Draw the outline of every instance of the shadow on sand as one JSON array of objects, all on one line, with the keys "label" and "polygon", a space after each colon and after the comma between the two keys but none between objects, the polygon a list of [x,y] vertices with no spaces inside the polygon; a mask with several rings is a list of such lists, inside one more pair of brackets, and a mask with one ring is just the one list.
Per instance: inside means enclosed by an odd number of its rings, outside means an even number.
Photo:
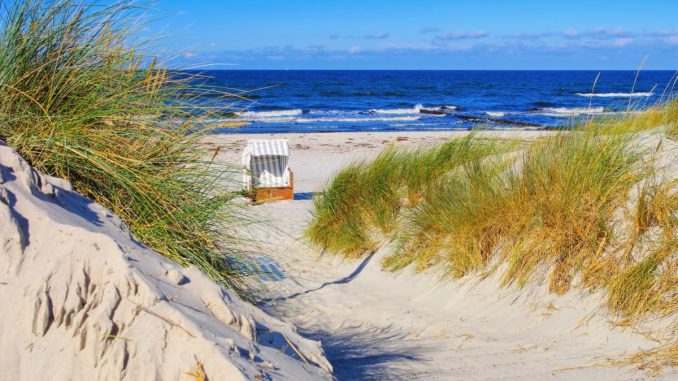
[{"label": "shadow on sand", "polygon": [[263,299],[261,302],[265,304],[278,301],[295,298],[313,292],[320,290],[330,285],[344,284],[348,283],[357,277],[369,263],[375,253],[373,252],[364,259],[361,262],[352,273],[346,276],[336,280],[324,283],[318,287],[299,292],[286,296],[280,296],[273,298]]},{"label": "shadow on sand", "polygon": [[293,198],[295,200],[311,200],[316,196],[314,195],[322,194],[318,192],[300,192],[298,193],[294,193]]},{"label": "shadow on sand", "polygon": [[321,340],[327,357],[334,367],[334,374],[338,381],[359,380],[363,381],[402,380],[426,380],[433,376],[424,370],[431,367],[426,364],[427,360],[422,354],[431,352],[434,348],[426,348],[432,344],[414,340],[405,333],[400,332],[390,327],[357,327],[344,329],[339,332],[303,332],[303,336],[316,340]]}]

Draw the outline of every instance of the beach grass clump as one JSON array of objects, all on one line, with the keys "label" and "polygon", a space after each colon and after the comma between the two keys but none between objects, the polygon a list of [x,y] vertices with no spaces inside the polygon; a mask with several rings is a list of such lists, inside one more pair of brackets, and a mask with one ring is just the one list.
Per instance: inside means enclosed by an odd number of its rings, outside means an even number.
[{"label": "beach grass clump", "polygon": [[436,267],[456,278],[472,272],[502,268],[504,283],[524,285],[533,280],[547,280],[551,292],[563,294],[573,286],[609,290],[609,308],[623,315],[641,317],[651,312],[675,311],[675,301],[669,290],[675,285],[676,247],[676,194],[673,183],[662,181],[641,187],[634,210],[628,212],[633,227],[622,235],[617,231],[634,189],[655,174],[652,155],[662,144],[653,149],[642,148],[636,141],[638,132],[672,123],[676,104],[672,101],[641,114],[623,118],[597,120],[533,141],[514,154],[474,137],[452,141],[441,146],[409,150],[389,148],[373,161],[354,164],[337,175],[324,195],[315,200],[315,217],[308,232],[312,242],[326,249],[353,257],[378,248],[378,238],[386,236],[396,242],[397,250],[383,261],[386,268],[396,270],[412,264],[420,271]]},{"label": "beach grass clump", "polygon": [[[483,276],[499,270],[504,284],[546,283],[551,293],[563,294],[574,287],[600,292],[607,298],[607,306],[616,323],[623,326],[639,326],[644,322],[674,317],[678,310],[678,186],[673,174],[662,172],[657,159],[665,137],[671,138],[671,123],[675,122],[676,102],[672,101],[638,116],[593,121],[531,142],[518,151],[497,149],[497,145],[478,145],[478,138],[453,141],[445,148],[432,147],[415,150],[388,150],[373,162],[362,162],[342,170],[330,184],[326,193],[315,200],[315,215],[309,236],[314,243],[326,249],[352,257],[377,249],[382,242],[371,240],[371,232],[380,226],[376,208],[388,207],[388,229],[380,229],[396,245],[383,262],[385,269],[396,270],[410,266],[419,271],[439,269],[447,277],[457,278],[474,273]],[[657,348],[637,353],[623,360],[653,372],[678,363],[675,335],[671,339],[659,338]],[[639,133],[662,126],[656,146],[648,147],[638,142]],[[676,329],[674,319],[667,329]]]},{"label": "beach grass clump", "polygon": [[415,262],[418,270],[442,265],[446,273],[458,278],[471,272],[484,269],[498,256],[505,265],[504,282],[527,283],[538,268],[549,268],[550,287],[553,292],[562,293],[568,290],[576,273],[592,262],[609,242],[611,227],[609,221],[616,209],[622,205],[630,188],[640,179],[639,156],[630,149],[627,136],[602,136],[595,132],[582,130],[569,133],[561,133],[533,143],[520,154],[515,162],[499,155],[491,159],[468,161],[461,170],[452,172],[424,194],[421,201],[407,217],[400,239],[400,250],[386,260],[386,266],[394,270]]},{"label": "beach grass clump", "polygon": [[0,38],[0,138],[13,147],[34,166],[45,173],[70,180],[77,191],[109,208],[122,219],[141,242],[182,265],[195,265],[220,284],[241,290],[245,287],[244,281],[225,259],[225,251],[237,256],[237,237],[231,232],[234,225],[243,223],[243,217],[233,202],[234,195],[222,190],[222,183],[228,179],[230,170],[211,161],[212,153],[200,142],[209,128],[204,121],[210,111],[195,105],[185,94],[199,98],[202,90],[190,76],[172,73],[137,53],[138,45],[132,40],[140,10],[135,2],[125,0],[104,4],[81,2],[70,0],[25,0],[8,3],[2,8]]},{"label": "beach grass clump", "polygon": [[395,270],[414,263],[417,269],[422,270],[442,264],[445,271],[458,278],[472,271],[483,268],[491,258],[503,228],[506,197],[504,180],[501,175],[513,161],[513,157],[495,156],[469,158],[448,174],[437,179],[420,196],[420,200],[409,212],[398,237],[400,249],[385,260],[385,267]]},{"label": "beach grass clump", "polygon": [[678,99],[675,99],[667,103],[664,113],[663,118],[663,124],[665,125],[667,132],[667,136],[673,139],[678,139]]},{"label": "beach grass clump", "polygon": [[339,252],[349,257],[357,257],[370,250],[377,248],[368,235],[368,228],[366,224],[366,218],[357,209],[359,200],[349,198],[361,190],[361,185],[363,165],[355,164],[344,169],[335,176],[330,187],[325,191],[322,197],[314,199],[314,220],[306,232],[307,236],[317,245],[332,252]]},{"label": "beach grass clump", "polygon": [[598,130],[600,133],[611,134],[618,134],[639,133],[645,131],[662,127],[666,130],[668,137],[676,137],[678,134],[678,97],[664,102],[656,104],[642,111],[625,112],[620,115],[613,114],[612,116],[600,116],[581,122],[579,127],[585,127]]},{"label": "beach grass clump", "polygon": [[339,252],[349,257],[358,257],[377,248],[380,237],[390,234],[398,230],[398,219],[404,207],[415,205],[437,179],[462,164],[489,155],[499,149],[492,144],[476,139],[472,134],[464,138],[450,141],[444,144],[427,149],[402,149],[391,147],[386,149],[373,161],[355,163],[339,172],[332,181],[322,196],[314,200],[314,218],[306,234],[311,241],[319,246],[334,252]]},{"label": "beach grass clump", "polygon": [[643,176],[640,153],[631,147],[629,137],[625,135],[604,136],[593,130],[577,130],[557,135],[528,147],[524,154],[521,167],[509,175],[509,201],[507,205],[509,217],[512,223],[505,236],[507,242],[501,253],[508,265],[505,278],[508,282],[516,280],[523,285],[539,266],[545,265],[550,270],[549,279],[550,291],[560,293],[567,292],[576,274],[595,262],[611,241],[613,217],[616,210],[624,205],[630,190]]},{"label": "beach grass clump", "polygon": [[632,222],[618,272],[608,281],[608,306],[625,320],[632,322],[649,315],[666,316],[678,312],[678,247],[678,193],[675,188],[678,183],[674,181],[658,181],[642,187],[637,198],[635,207],[632,213]]}]

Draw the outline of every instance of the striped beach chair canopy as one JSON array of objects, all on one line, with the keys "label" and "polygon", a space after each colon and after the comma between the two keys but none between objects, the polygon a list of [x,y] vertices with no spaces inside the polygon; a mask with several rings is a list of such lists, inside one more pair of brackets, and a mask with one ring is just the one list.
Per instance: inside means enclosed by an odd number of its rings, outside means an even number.
[{"label": "striped beach chair canopy", "polygon": [[290,178],[288,165],[290,152],[288,139],[250,139],[243,153],[242,159],[244,174],[244,182],[247,188],[256,187],[286,187],[290,186]]}]

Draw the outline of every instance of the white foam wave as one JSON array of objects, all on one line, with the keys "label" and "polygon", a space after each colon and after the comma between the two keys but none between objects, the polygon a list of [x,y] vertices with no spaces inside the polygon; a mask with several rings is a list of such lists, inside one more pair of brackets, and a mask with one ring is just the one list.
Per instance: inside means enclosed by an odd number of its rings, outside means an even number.
[{"label": "white foam wave", "polygon": [[491,111],[486,111],[485,114],[492,117],[503,117],[506,115],[505,112]]},{"label": "white foam wave", "polygon": [[649,92],[636,92],[634,93],[576,93],[576,95],[586,97],[628,97],[648,97],[653,95],[655,93]]},{"label": "white foam wave", "polygon": [[395,115],[410,114],[418,114],[423,107],[424,106],[420,104],[416,104],[413,108],[401,109],[373,109],[369,110],[370,113],[377,114]]},{"label": "white foam wave", "polygon": [[250,122],[269,123],[294,123],[300,120],[298,119],[300,118],[292,117],[267,117],[269,118],[247,119],[235,119],[238,121]]},{"label": "white foam wave", "polygon": [[556,108],[545,108],[540,110],[540,114],[548,116],[552,116],[563,117],[581,115],[595,115],[605,113],[604,107],[582,108],[574,108],[558,107]]},{"label": "white foam wave", "polygon": [[[449,124],[447,123],[442,123],[444,124],[436,123],[418,122],[420,123],[396,123],[390,124],[390,126],[395,127],[403,127],[424,126],[437,128],[444,129]],[[455,124],[458,122],[455,122],[451,124]]]},{"label": "white foam wave", "polygon": [[428,108],[426,109],[439,111],[448,110],[456,110],[458,107],[454,105],[443,105],[445,106],[440,106]]},{"label": "white foam wave", "polygon": [[279,111],[268,111],[241,113],[236,120],[266,123],[326,123],[333,122],[337,123],[366,122],[416,121],[422,117],[421,114],[410,113],[410,114],[395,114],[381,116],[362,114],[358,112],[348,112],[336,110],[316,111],[311,110],[310,112],[304,113],[300,110],[281,110]]},{"label": "white foam wave", "polygon": [[295,122],[302,123],[309,123],[338,122],[373,122],[380,121],[385,122],[408,121],[415,121],[421,118],[418,116],[403,116],[399,117],[343,117],[335,118],[300,118],[295,120]]},{"label": "white foam wave", "polygon": [[[421,104],[416,104],[413,108],[401,109],[372,109],[368,112],[375,114],[398,115],[406,115],[422,113],[422,110],[427,111],[433,111],[442,112],[445,110],[456,110],[458,106],[450,105],[431,107],[425,107]],[[433,115],[432,113],[428,115]]]},{"label": "white foam wave", "polygon": [[264,118],[288,117],[301,115],[304,111],[300,109],[293,109],[291,110],[284,110],[262,111],[251,111],[239,113],[238,116],[244,119],[252,119],[256,120]]}]

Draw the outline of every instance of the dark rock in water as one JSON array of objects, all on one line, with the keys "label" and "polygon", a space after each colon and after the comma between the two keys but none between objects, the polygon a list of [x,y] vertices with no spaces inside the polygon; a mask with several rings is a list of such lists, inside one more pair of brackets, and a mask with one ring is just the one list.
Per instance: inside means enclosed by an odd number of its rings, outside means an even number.
[{"label": "dark rock in water", "polygon": [[476,123],[485,122],[489,119],[485,119],[469,115],[456,115],[457,118],[467,121]]},{"label": "dark rock in water", "polygon": [[511,120],[503,119],[490,119],[491,122],[502,124],[518,126],[525,127],[538,127],[542,128],[546,126],[543,125],[520,121]]},{"label": "dark rock in water", "polygon": [[526,127],[535,127],[544,128],[547,126],[527,122],[495,118],[482,118],[470,115],[457,115],[455,116],[463,120],[475,123],[494,124],[498,124],[511,126]]},{"label": "dark rock in water", "polygon": [[536,101],[531,103],[533,105],[540,108],[548,107],[552,107],[556,105],[552,102],[544,101]]},{"label": "dark rock in water", "polygon": [[446,115],[446,113],[442,111],[429,109],[423,109],[423,108],[419,110],[419,113],[425,114],[436,115]]}]

